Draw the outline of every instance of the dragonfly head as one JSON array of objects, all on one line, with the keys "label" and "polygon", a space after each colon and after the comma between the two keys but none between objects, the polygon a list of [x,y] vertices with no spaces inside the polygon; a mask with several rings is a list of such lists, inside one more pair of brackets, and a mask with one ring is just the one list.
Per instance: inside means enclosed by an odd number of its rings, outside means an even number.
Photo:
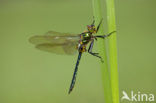
[{"label": "dragonfly head", "polygon": [[87,25],[87,28],[90,33],[96,33],[96,29],[95,25]]}]

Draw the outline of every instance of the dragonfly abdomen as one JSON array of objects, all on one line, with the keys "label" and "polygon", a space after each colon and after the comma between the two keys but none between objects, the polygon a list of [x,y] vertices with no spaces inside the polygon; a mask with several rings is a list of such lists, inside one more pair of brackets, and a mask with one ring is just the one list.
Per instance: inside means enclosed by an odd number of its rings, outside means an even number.
[{"label": "dragonfly abdomen", "polygon": [[78,51],[82,53],[82,52],[86,52],[86,45],[82,44],[78,44]]}]

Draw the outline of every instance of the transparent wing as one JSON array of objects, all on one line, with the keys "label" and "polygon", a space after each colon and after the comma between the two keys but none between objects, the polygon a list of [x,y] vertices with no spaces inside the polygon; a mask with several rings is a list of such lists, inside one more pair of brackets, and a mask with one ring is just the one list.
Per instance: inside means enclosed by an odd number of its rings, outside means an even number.
[{"label": "transparent wing", "polygon": [[66,33],[61,33],[53,31],[50,31],[48,32],[44,35],[40,35],[39,37],[39,35],[31,37],[29,40],[32,44],[42,44],[46,43],[57,44],[63,44],[67,42],[72,42],[79,41],[80,38],[79,35],[77,35]]},{"label": "transparent wing", "polygon": [[77,47],[77,43],[75,41],[75,43],[61,44],[47,44],[49,43],[45,44],[42,44],[36,45],[36,48],[40,49],[40,50],[49,52],[57,54],[63,54],[72,55],[76,53],[77,49],[76,49]]},{"label": "transparent wing", "polygon": [[53,53],[60,54],[66,54],[71,55],[75,53],[77,49],[78,42],[80,38],[79,35],[70,34],[66,33],[61,33],[53,31],[49,31],[49,32],[42,36],[34,36],[29,39],[29,40],[31,43],[36,45],[36,49],[37,48],[41,50]]}]

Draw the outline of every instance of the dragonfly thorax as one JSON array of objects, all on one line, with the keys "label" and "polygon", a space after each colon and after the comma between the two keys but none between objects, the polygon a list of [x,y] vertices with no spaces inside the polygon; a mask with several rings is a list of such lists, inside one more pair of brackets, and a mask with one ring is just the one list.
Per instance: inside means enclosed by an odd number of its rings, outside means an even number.
[{"label": "dragonfly thorax", "polygon": [[86,44],[91,40],[92,36],[92,34],[87,32],[85,32],[81,34],[80,37],[81,41],[80,39],[80,44]]},{"label": "dragonfly thorax", "polygon": [[86,45],[90,42],[92,38],[92,34],[88,32],[85,32],[80,35],[80,40],[78,46],[78,51],[81,52],[85,52],[86,50]]}]

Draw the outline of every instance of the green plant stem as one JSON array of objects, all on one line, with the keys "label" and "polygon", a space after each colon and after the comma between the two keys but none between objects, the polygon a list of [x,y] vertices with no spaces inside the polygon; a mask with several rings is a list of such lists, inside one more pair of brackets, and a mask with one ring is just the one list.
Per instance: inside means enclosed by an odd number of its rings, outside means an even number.
[{"label": "green plant stem", "polygon": [[[114,33],[110,36],[109,41],[109,58],[110,68],[111,84],[112,91],[113,103],[119,103],[119,91],[118,80],[118,76],[117,61],[117,46],[116,41],[117,43],[116,38],[116,33]],[[115,16],[114,0],[106,0],[107,16],[108,30],[109,32],[116,31]]]},{"label": "green plant stem", "polygon": [[[98,39],[97,43],[98,45],[100,56],[103,58],[104,62],[103,64],[101,61],[101,67],[102,77],[104,92],[104,97],[105,103],[113,103],[112,100],[112,94],[111,89],[112,91],[111,86],[110,75],[108,67],[108,62],[106,52],[105,40],[103,39]],[[100,4],[100,0],[92,0],[93,8],[93,13],[95,21],[95,25],[97,26],[101,20],[102,18],[101,8]],[[104,29],[103,23],[102,23],[98,32],[98,35],[104,35],[104,31],[103,27]]]}]

